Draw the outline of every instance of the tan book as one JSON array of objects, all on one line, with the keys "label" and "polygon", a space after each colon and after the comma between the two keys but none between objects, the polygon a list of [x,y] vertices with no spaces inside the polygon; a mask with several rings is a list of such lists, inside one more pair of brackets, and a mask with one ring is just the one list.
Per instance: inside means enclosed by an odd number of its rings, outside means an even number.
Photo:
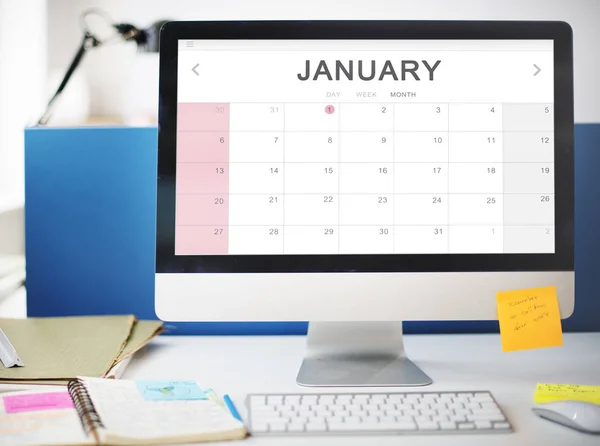
[{"label": "tan book", "polygon": [[[133,326],[125,345],[119,355],[115,358],[109,371],[100,377],[113,378],[117,379],[121,377],[132,356],[151,341],[155,337],[162,333],[164,329],[161,321],[136,320]],[[12,391],[9,386],[3,387],[3,385],[20,385],[19,390],[31,389],[33,386],[50,385],[66,386],[73,376],[63,379],[33,379],[29,380],[25,379],[4,379],[0,378],[0,392],[5,391]],[[0,319],[0,326],[1,328],[3,319]],[[80,373],[75,373],[76,377]],[[2,364],[0,362],[0,369]]]},{"label": "tan book", "polygon": [[6,368],[0,364],[0,383],[6,380],[16,381],[27,380],[64,380],[82,376],[103,377],[112,368],[116,361],[124,352],[136,320],[131,314],[123,316],[87,316],[48,318],[0,319],[0,327],[14,346],[25,366]]}]

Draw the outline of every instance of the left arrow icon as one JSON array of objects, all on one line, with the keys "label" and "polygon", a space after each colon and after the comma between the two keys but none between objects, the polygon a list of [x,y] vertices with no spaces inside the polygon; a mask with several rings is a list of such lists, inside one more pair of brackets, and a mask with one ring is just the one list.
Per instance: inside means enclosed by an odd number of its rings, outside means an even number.
[{"label": "left arrow icon", "polygon": [[193,73],[194,72],[198,77],[199,75],[198,71],[195,70],[199,67],[199,63],[195,65],[192,69]]}]

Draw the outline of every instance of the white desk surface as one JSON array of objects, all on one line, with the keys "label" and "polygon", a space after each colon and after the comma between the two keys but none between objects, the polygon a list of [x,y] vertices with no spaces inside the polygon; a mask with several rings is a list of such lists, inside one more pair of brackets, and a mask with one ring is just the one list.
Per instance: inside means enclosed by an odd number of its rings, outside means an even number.
[{"label": "white desk surface", "polygon": [[[571,446],[600,445],[600,436],[583,434],[539,418],[532,413],[533,393],[537,382],[556,383],[600,384],[600,333],[564,334],[564,346],[539,350],[502,353],[498,335],[405,335],[405,346],[408,354],[434,381],[433,385],[417,388],[363,388],[362,391],[425,391],[490,390],[515,428],[513,434],[475,435],[448,435],[442,438],[438,435],[402,436],[344,436],[252,437],[234,444],[261,445],[369,445],[422,445],[467,446],[472,445],[501,446],[510,445],[521,446],[552,445]],[[214,388],[218,393],[230,393],[241,413],[245,414],[243,404],[245,393],[293,392],[327,392],[333,389],[314,389],[296,386],[295,380],[304,352],[304,336],[252,336],[244,337],[163,336],[152,341],[150,345],[135,355],[122,379],[175,379],[198,380],[202,386]],[[360,392],[358,388],[346,388],[338,390]]]}]

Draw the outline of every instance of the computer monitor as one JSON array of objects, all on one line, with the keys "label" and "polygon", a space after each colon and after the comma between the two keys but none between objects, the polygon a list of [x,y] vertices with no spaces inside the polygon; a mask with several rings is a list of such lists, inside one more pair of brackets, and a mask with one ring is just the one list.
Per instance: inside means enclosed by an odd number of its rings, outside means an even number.
[{"label": "computer monitor", "polygon": [[562,319],[570,315],[574,307],[574,229],[572,32],[565,22],[247,21],[242,22],[170,22],[161,31],[155,307],[157,315],[165,321],[309,321],[307,352],[297,378],[298,384],[314,386],[393,386],[430,384],[431,379],[405,356],[402,340],[402,320],[497,320],[496,293],[500,291],[556,285]]}]

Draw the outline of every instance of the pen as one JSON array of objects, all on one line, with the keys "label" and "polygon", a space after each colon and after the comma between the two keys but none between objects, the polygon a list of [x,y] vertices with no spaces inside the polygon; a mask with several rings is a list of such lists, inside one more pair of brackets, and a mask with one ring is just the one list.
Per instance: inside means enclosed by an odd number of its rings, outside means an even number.
[{"label": "pen", "polygon": [[229,396],[230,395],[224,395],[223,399],[229,410],[234,418],[235,418],[241,422],[243,422],[243,421],[233,402]]}]

